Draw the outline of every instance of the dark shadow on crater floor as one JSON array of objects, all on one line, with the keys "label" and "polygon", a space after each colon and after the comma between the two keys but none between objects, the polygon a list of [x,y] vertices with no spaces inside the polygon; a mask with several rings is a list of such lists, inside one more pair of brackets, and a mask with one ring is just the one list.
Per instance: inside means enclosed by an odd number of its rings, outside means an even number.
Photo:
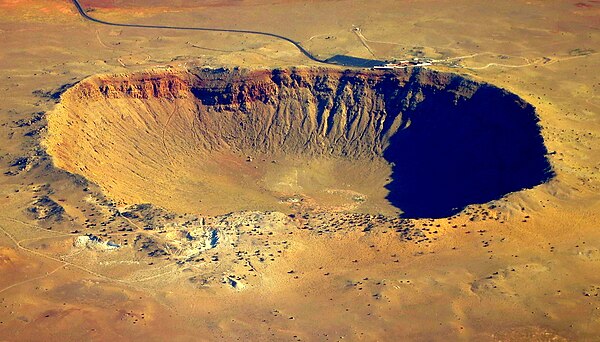
[{"label": "dark shadow on crater floor", "polygon": [[400,131],[392,138],[390,146],[385,152],[384,157],[393,164],[393,181],[386,186],[390,192],[387,198],[395,206],[403,211],[403,218],[435,218],[451,216],[470,204],[483,203],[500,198],[508,193],[535,186],[547,181],[554,175],[546,156],[547,151],[544,145],[534,108],[513,95],[491,86],[482,86],[469,100],[455,102],[455,98],[449,92],[427,94],[424,101],[405,114],[412,121],[408,127]]}]

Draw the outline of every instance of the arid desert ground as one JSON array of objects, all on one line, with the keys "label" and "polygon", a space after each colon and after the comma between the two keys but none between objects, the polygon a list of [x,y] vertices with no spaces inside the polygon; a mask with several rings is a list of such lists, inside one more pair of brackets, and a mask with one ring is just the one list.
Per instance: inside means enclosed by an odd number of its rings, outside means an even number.
[{"label": "arid desert ground", "polygon": [[[100,22],[84,19],[73,0],[0,0],[0,341],[597,341],[600,329],[600,1],[346,0],[201,0],[186,1],[80,0],[83,11]],[[397,62],[416,58],[431,65],[386,70],[342,64],[338,61]],[[217,28],[231,31],[209,31],[190,28]]]}]

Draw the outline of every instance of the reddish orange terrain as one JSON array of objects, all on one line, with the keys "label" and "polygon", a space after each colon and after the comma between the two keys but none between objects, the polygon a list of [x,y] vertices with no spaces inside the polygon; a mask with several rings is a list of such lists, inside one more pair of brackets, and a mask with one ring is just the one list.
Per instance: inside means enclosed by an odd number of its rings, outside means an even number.
[{"label": "reddish orange terrain", "polygon": [[80,0],[81,12],[72,0],[0,0],[0,341],[489,341],[595,341],[600,334],[600,91],[600,1],[518,0],[503,2],[464,0],[328,0],[236,0],[184,1]]}]

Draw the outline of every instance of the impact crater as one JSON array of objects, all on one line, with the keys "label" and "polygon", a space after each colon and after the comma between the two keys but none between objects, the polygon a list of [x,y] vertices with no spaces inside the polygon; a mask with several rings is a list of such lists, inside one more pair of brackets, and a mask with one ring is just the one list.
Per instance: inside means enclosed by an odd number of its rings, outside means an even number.
[{"label": "impact crater", "polygon": [[394,72],[363,70],[314,69],[272,70],[202,69],[179,71],[158,70],[118,75],[96,75],[83,80],[63,93],[58,107],[48,115],[48,131],[44,144],[57,167],[79,174],[100,185],[110,197],[125,204],[152,203],[177,212],[216,214],[242,210],[288,210],[295,206],[332,210],[391,214],[398,213],[409,218],[450,216],[468,205],[498,199],[508,193],[539,185],[552,176],[534,107],[509,91],[454,74],[416,68]]}]

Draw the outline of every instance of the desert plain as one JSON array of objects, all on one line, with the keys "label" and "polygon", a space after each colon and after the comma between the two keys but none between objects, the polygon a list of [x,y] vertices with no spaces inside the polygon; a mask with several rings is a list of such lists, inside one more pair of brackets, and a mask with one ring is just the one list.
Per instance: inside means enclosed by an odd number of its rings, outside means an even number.
[{"label": "desert plain", "polygon": [[[81,6],[89,16],[111,23],[266,32],[295,41],[315,58],[311,59],[286,39],[249,33],[109,25],[84,19],[72,0],[0,0],[0,341],[103,341],[108,340],[237,341],[595,341],[600,334],[600,173],[600,1],[345,0],[241,0],[181,1],[81,0]],[[368,61],[428,60],[431,65],[390,70],[335,64],[342,56]]]}]

